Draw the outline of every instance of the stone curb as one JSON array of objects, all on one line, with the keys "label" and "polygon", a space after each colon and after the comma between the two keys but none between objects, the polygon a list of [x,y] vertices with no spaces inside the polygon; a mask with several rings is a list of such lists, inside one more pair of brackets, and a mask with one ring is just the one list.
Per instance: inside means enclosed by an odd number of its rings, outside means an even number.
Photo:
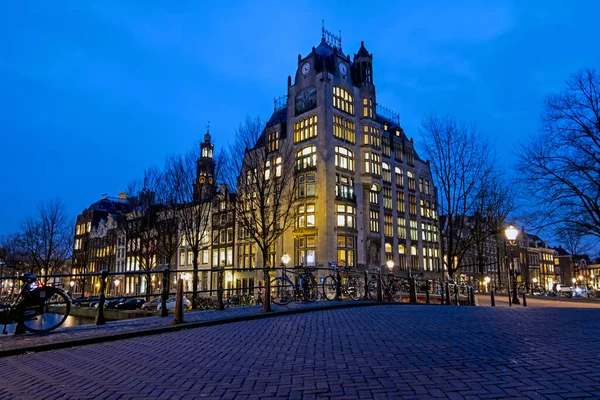
[{"label": "stone curb", "polygon": [[210,320],[206,321],[186,322],[179,324],[162,326],[121,333],[70,340],[59,342],[27,346],[5,350],[0,350],[0,358],[35,352],[41,352],[113,341],[146,336],[183,330],[238,322],[269,318],[286,315],[291,315],[317,311],[345,308],[372,306],[408,305],[409,304],[381,302],[354,302],[346,303],[332,304],[320,307],[311,307],[296,309],[278,311],[249,315]]}]

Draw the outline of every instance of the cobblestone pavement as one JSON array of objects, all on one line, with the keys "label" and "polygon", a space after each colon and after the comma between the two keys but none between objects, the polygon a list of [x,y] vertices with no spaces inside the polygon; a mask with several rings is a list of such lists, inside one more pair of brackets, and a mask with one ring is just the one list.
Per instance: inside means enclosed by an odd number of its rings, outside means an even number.
[{"label": "cobblestone pavement", "polygon": [[86,344],[95,340],[117,340],[124,336],[129,337],[153,333],[159,331],[178,329],[213,323],[235,321],[242,319],[261,318],[267,316],[276,316],[287,313],[334,307],[349,307],[369,305],[375,303],[370,301],[355,302],[351,301],[332,302],[326,301],[318,301],[313,303],[301,302],[293,302],[286,306],[272,305],[273,312],[265,315],[263,311],[263,306],[235,307],[222,310],[189,311],[184,314],[185,325],[173,327],[173,314],[163,318],[157,316],[118,321],[112,321],[102,325],[91,324],[67,327],[61,327],[47,334],[0,335],[0,357],[13,354],[21,349],[39,351],[48,346],[55,348],[60,344],[61,346]]},{"label": "cobblestone pavement", "polygon": [[533,399],[600,398],[600,351],[597,345],[597,336],[600,329],[600,309],[419,306],[404,305],[395,307],[381,306],[328,310],[193,329],[145,337],[0,359],[3,383],[0,387],[0,398],[90,399],[297,398],[377,398],[423,399],[428,398],[529,398]]}]

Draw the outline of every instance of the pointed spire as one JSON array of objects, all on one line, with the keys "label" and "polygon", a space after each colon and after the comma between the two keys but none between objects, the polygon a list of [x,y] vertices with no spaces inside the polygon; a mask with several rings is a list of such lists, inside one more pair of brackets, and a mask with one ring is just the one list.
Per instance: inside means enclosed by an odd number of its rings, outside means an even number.
[{"label": "pointed spire", "polygon": [[209,120],[206,127],[206,133],[204,137],[204,141],[207,143],[210,143],[211,139],[210,130],[210,120]]}]

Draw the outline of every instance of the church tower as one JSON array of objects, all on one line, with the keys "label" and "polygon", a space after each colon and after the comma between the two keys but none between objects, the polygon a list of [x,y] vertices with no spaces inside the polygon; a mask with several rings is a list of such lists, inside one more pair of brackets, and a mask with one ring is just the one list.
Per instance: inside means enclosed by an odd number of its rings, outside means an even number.
[{"label": "church tower", "polygon": [[204,140],[200,145],[200,156],[197,161],[196,184],[194,197],[197,199],[201,199],[210,193],[214,193],[215,189],[214,173],[216,164],[213,157],[214,150],[214,146],[211,142],[211,136],[209,132],[209,127],[207,127],[206,133],[204,136]]}]

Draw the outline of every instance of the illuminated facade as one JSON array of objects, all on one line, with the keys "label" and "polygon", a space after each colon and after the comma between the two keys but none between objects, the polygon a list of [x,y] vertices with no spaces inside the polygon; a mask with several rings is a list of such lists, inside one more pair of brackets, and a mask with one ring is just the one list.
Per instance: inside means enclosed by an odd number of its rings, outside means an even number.
[{"label": "illuminated facade", "polygon": [[[436,196],[429,165],[418,156],[412,139],[408,138],[400,125],[398,115],[379,106],[376,100],[372,56],[362,44],[352,59],[342,51],[339,39],[324,31],[321,43],[306,56],[298,55],[298,66],[294,76],[288,78],[287,101],[276,107],[259,142],[270,151],[289,144],[294,147],[297,194],[294,225],[286,231],[272,250],[276,266],[284,253],[290,255],[292,265],[325,266],[330,262],[362,268],[371,268],[394,259],[396,272],[402,275],[421,272],[426,276],[439,277],[440,259]],[[259,258],[256,265],[264,264]]]}]

